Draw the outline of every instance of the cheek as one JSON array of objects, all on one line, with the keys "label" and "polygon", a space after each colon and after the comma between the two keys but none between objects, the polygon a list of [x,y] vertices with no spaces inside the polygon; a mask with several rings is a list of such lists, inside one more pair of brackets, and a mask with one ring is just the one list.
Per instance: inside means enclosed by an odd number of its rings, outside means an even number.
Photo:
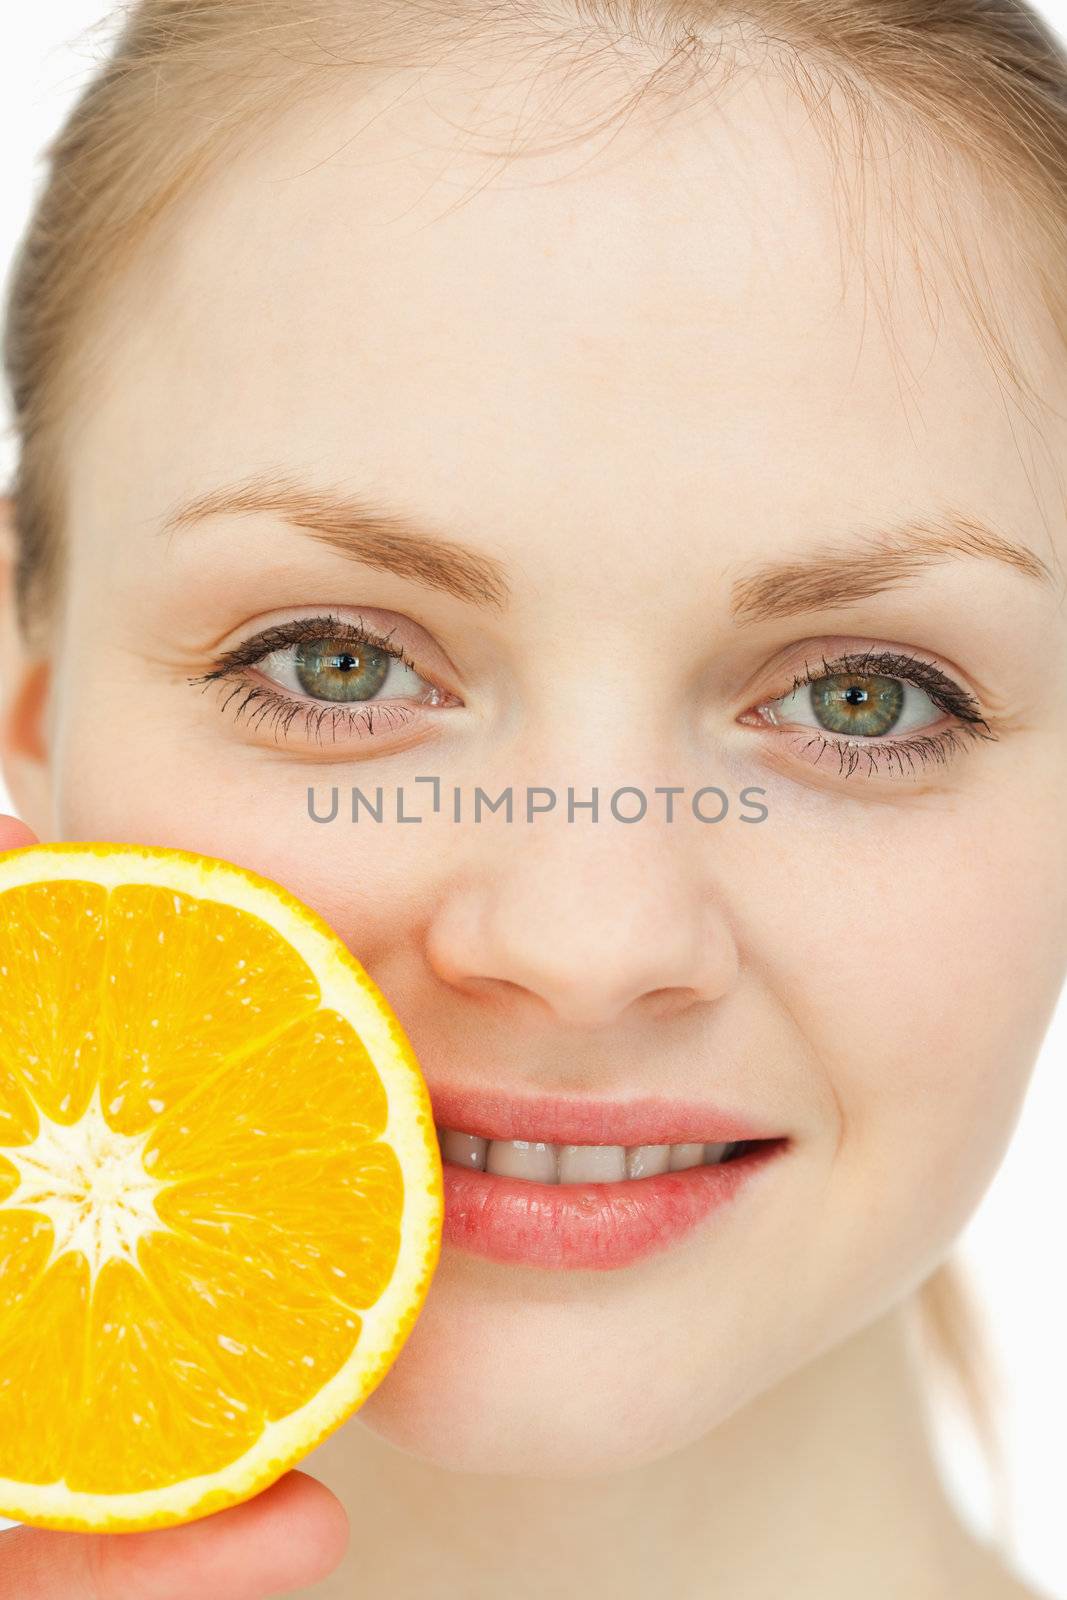
[{"label": "cheek", "polygon": [[842,1246],[861,1258],[864,1246],[877,1239],[887,1253],[899,1247],[902,1265],[929,1253],[931,1265],[969,1217],[1004,1156],[1063,979],[1067,956],[1067,854],[1055,816],[1031,805],[1025,828],[1013,796],[1003,795],[887,814],[872,845],[872,814],[835,832],[832,854],[807,835],[791,885],[790,949],[774,958],[767,984],[785,1003],[834,1108],[833,1148],[827,1154]]},{"label": "cheek", "polygon": [[[179,848],[226,859],[279,883],[323,916],[377,979],[428,915],[442,865],[449,860],[429,816],[421,825],[400,826],[389,814],[396,786],[382,774],[341,762],[328,769],[273,757],[270,752],[226,747],[196,735],[181,738],[173,722],[159,729],[151,716],[139,720],[128,713],[116,735],[101,741],[87,715],[71,717],[55,751],[56,833],[67,840],[109,840]],[[378,783],[384,791],[383,822],[375,823],[364,810],[357,824],[351,822],[351,789],[354,783],[372,800]],[[338,788],[337,816],[330,822],[315,822],[309,813],[308,790],[313,789],[316,815],[329,816],[332,787]],[[408,814],[426,811],[417,785],[413,796],[409,785],[404,803]]]}]

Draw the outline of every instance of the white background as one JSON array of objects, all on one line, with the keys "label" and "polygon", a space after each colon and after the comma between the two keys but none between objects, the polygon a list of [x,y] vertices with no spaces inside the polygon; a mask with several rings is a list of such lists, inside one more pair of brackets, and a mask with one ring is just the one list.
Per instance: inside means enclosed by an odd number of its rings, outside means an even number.
[{"label": "white background", "polygon": [[[1067,1190],[1062,1153],[1064,1126],[1067,1122],[1067,998],[1065,994],[1040,1060],[1012,1147],[960,1245],[990,1323],[1008,1401],[1004,1422],[1012,1475],[1016,1564],[1031,1581],[1060,1600],[1067,1600],[1067,1540],[1063,1534],[1065,1475],[1063,1439],[1067,1438],[1067,1297],[1064,1293],[1064,1219]],[[47,5],[6,7],[0,51],[0,125],[4,155],[0,177],[0,268],[5,274],[40,179],[39,152],[60,122],[106,41],[106,32],[83,33],[114,12],[103,0],[47,0]],[[939,1413],[940,1443],[945,1470],[965,1516],[984,1534],[989,1530],[989,1495],[973,1446],[948,1405]],[[0,481],[7,485],[14,459],[9,414],[3,411],[0,445]],[[1039,7],[1067,36],[1067,0]],[[0,811],[12,809],[0,779]]]}]

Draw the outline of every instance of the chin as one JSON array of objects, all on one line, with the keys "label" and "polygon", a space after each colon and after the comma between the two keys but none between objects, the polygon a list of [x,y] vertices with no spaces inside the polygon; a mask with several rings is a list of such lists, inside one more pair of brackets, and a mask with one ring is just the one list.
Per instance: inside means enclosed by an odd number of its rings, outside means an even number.
[{"label": "chin", "polygon": [[[593,1338],[579,1307],[533,1310],[518,1300],[505,1315],[498,1306],[492,1323],[476,1314],[449,1317],[440,1303],[429,1301],[398,1359],[353,1418],[390,1445],[443,1470],[460,1473],[552,1477],[597,1477],[649,1464],[687,1446],[734,1409],[740,1398],[722,1394],[718,1417],[693,1404],[694,1384],[671,1379],[670,1355],[660,1350],[660,1368],[652,1363],[644,1340],[602,1342]],[[706,1398],[715,1412],[715,1396]]]},{"label": "chin", "polygon": [[549,1478],[597,1478],[649,1464],[687,1445],[689,1438],[639,1440],[629,1431],[634,1419],[605,1416],[603,1408],[560,1422],[558,1412],[546,1398],[538,1395],[535,1416],[525,1407],[503,1408],[488,1396],[466,1409],[461,1427],[455,1428],[456,1410],[440,1404],[438,1392],[397,1391],[390,1374],[358,1412],[356,1420],[389,1445],[436,1468],[454,1473]]}]

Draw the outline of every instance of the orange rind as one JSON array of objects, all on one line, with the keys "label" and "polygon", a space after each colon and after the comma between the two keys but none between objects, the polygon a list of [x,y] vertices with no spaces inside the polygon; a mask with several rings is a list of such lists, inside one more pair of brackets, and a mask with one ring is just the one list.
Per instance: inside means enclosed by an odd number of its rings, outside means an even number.
[{"label": "orange rind", "polygon": [[439,1257],[444,1207],[440,1155],[429,1094],[411,1046],[384,996],[327,922],[279,884],[228,862],[166,847],[57,842],[0,853],[0,1514],[31,1525],[78,1531],[132,1531],[188,1522],[260,1493],[351,1415],[384,1377],[413,1329]]}]

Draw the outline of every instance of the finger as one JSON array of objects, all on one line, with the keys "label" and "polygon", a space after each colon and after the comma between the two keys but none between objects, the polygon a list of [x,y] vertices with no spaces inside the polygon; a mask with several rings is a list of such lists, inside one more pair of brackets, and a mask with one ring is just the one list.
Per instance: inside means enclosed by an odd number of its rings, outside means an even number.
[{"label": "finger", "polygon": [[29,827],[18,819],[10,815],[0,814],[0,852],[38,843],[37,838]]},{"label": "finger", "polygon": [[22,1527],[0,1534],[0,1600],[192,1600],[262,1600],[316,1582],[334,1570],[345,1554],[350,1530],[343,1506],[326,1486],[303,1472],[290,1471],[260,1494],[243,1503],[178,1527],[123,1534],[81,1534]]}]

